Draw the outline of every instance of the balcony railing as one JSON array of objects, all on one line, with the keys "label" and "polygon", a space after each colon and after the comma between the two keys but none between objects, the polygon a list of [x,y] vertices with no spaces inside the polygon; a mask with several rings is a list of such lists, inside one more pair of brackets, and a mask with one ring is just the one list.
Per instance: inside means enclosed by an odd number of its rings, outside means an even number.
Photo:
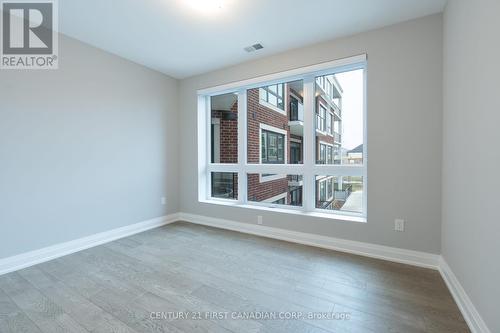
[{"label": "balcony railing", "polygon": [[342,112],[340,106],[339,107],[340,102],[339,100],[335,100],[334,98],[333,102],[334,108],[333,106],[334,112],[340,119],[342,115]]},{"label": "balcony railing", "polygon": [[341,142],[341,134],[334,132],[334,141],[337,142]]},{"label": "balcony railing", "polygon": [[342,190],[338,189],[336,185],[334,197],[336,200],[340,200],[345,201],[349,197],[352,192],[352,185],[346,185]]},{"label": "balcony railing", "polygon": [[303,175],[289,175],[288,178],[289,181],[298,182],[303,181]]}]

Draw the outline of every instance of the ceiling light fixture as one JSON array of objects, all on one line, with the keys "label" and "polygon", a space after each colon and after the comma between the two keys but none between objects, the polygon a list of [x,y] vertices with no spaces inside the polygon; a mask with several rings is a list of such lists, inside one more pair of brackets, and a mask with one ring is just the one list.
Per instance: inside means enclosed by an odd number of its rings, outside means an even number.
[{"label": "ceiling light fixture", "polygon": [[222,9],[224,4],[224,0],[186,0],[187,4],[193,9],[200,12],[209,14],[217,11]]}]

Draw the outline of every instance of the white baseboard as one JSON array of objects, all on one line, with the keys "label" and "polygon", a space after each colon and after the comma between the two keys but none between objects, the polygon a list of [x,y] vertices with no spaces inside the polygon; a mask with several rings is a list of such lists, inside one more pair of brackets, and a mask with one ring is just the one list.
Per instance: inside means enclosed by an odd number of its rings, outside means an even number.
[{"label": "white baseboard", "polygon": [[439,269],[439,255],[428,253],[397,248],[379,245],[336,238],[282,229],[259,225],[255,225],[216,218],[184,213],[179,213],[179,220],[187,221],[192,223],[225,229],[276,239],[344,252],[375,258],[422,267],[434,269]]},{"label": "white baseboard", "polygon": [[176,213],[169,215],[155,218],[134,224],[111,230],[74,240],[47,247],[6,258],[0,259],[0,275],[15,271],[60,257],[86,249],[109,242],[154,228],[178,221],[180,216]]},{"label": "white baseboard", "polygon": [[440,260],[439,270],[442,277],[451,293],[472,333],[492,333],[489,329],[465,291],[457,278],[443,257],[441,255]]}]

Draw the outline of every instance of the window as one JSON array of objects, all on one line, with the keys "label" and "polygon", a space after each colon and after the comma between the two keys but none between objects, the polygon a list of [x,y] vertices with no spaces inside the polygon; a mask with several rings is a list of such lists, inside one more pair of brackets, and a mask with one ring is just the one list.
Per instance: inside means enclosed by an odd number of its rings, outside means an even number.
[{"label": "window", "polygon": [[293,164],[300,164],[302,160],[302,142],[298,141],[291,141],[290,144],[290,163]]},{"label": "window", "polygon": [[316,196],[316,208],[331,211],[337,211],[347,213],[362,213],[363,209],[362,201],[363,199],[363,177],[351,176],[342,177],[321,175],[316,177],[316,187],[317,191]]},{"label": "window", "polygon": [[237,163],[238,137],[238,117],[237,110],[238,108],[237,95],[233,93],[210,97],[210,106],[211,126],[210,130],[211,134],[211,163]]},{"label": "window", "polygon": [[320,142],[319,147],[319,159],[316,164],[334,164],[334,147],[330,144],[322,142]]},{"label": "window", "polygon": [[332,83],[331,83],[329,78],[327,78],[326,83],[326,85],[325,90],[328,96],[329,97],[331,98],[333,96]]},{"label": "window", "polygon": [[211,179],[212,187],[212,197],[218,198],[231,199],[237,199],[237,181],[238,173],[213,172],[211,173],[212,181]]},{"label": "window", "polygon": [[298,187],[292,187],[290,190],[290,205],[297,206],[301,206],[302,204],[302,189],[301,185],[300,187],[296,186]]},{"label": "window", "polygon": [[329,164],[333,164],[333,147],[331,146],[327,146],[326,163]]},{"label": "window", "polygon": [[299,103],[298,99],[293,96],[291,96],[290,103],[290,113],[289,118],[290,116],[290,121],[303,121],[303,116],[299,114]]},{"label": "window", "polygon": [[[276,175],[272,174],[266,175],[262,174],[248,173],[247,176],[247,193],[248,201],[255,205],[274,205],[295,206],[297,207],[302,206],[302,199],[301,194],[302,186],[300,180],[302,175]],[[262,180],[265,178],[269,178],[264,181]]]},{"label": "window", "polygon": [[281,110],[285,110],[284,103],[284,84],[274,84],[276,85],[271,85],[260,88],[259,93],[260,91],[260,100],[264,102]]},{"label": "window", "polygon": [[326,145],[321,143],[320,144],[320,157],[318,163],[319,164],[325,164],[326,162]]},{"label": "window", "polygon": [[284,163],[285,153],[284,155],[285,147],[285,135],[265,130],[262,130],[261,139],[261,163]]},{"label": "window", "polygon": [[366,202],[365,111],[365,57],[361,56],[348,60],[342,60],[342,67],[336,67],[334,61],[329,68],[324,65],[287,72],[207,89],[199,90],[199,122],[198,130],[199,160],[199,199],[205,202],[259,208],[267,207],[278,208],[283,212],[292,211],[338,218],[343,215],[355,220],[363,221],[366,216]]},{"label": "window", "polygon": [[317,129],[322,132],[325,132],[326,126],[326,107],[322,104],[320,102],[317,115]]},{"label": "window", "polygon": [[332,114],[329,112],[327,112],[326,115],[326,132],[331,135],[332,135]]}]

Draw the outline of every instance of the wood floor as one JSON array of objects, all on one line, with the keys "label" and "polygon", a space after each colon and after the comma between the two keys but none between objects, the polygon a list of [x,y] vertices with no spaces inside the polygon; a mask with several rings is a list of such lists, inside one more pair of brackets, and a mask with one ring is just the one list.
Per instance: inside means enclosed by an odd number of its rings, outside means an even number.
[{"label": "wood floor", "polygon": [[[0,332],[187,332],[281,332],[285,333],[342,332],[470,332],[438,272],[399,264],[190,224],[181,222],[152,230],[16,272],[0,276]],[[186,312],[188,319],[181,318],[178,312]]]}]

